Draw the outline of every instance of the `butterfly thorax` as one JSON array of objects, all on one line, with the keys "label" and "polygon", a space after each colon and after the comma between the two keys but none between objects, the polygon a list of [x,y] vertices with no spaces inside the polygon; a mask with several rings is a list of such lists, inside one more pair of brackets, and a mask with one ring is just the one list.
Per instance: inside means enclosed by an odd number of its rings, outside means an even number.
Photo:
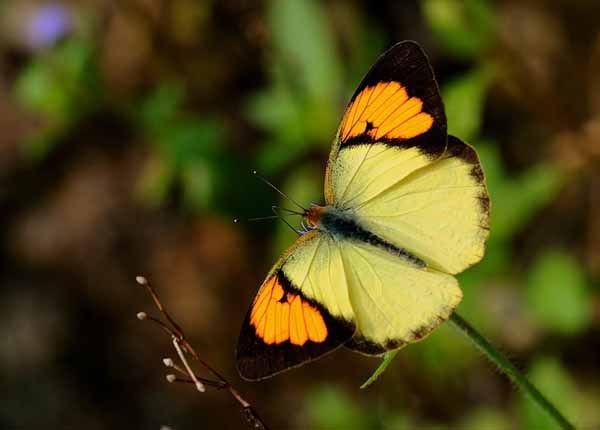
[{"label": "butterfly thorax", "polygon": [[351,211],[345,209],[341,209],[334,206],[324,206],[312,205],[311,208],[306,210],[304,214],[304,220],[309,229],[314,230],[318,230],[323,233],[328,234],[336,239],[355,239],[369,241],[367,238],[374,235],[362,228]]},{"label": "butterfly thorax", "polygon": [[418,267],[426,267],[425,262],[405,249],[396,246],[383,239],[375,234],[364,228],[351,210],[338,208],[334,206],[323,206],[313,205],[311,208],[306,210],[304,214],[304,219],[305,223],[310,229],[319,231],[330,236],[335,240],[341,241],[345,240],[350,241],[367,243],[381,248],[412,263]]}]

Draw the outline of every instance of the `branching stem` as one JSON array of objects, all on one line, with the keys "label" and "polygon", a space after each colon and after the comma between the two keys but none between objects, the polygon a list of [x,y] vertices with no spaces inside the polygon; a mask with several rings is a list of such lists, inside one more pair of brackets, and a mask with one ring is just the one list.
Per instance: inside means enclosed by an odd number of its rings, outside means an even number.
[{"label": "branching stem", "polygon": [[[166,309],[154,289],[145,277],[139,276],[135,278],[138,284],[146,288],[158,310],[166,321],[141,312],[137,314],[138,319],[151,321],[156,324],[171,337],[173,346],[184,368],[179,367],[170,359],[164,359],[163,363],[181,373],[185,374],[189,378],[179,378],[174,375],[167,375],[167,381],[174,382],[193,383],[198,391],[204,392],[206,387],[218,389],[226,389],[241,406],[244,419],[249,427],[258,430],[267,430],[266,426],[249,402],[245,400],[223,375],[202,358],[186,339],[183,330]],[[216,381],[196,376],[186,357],[186,353],[216,378]]]}]

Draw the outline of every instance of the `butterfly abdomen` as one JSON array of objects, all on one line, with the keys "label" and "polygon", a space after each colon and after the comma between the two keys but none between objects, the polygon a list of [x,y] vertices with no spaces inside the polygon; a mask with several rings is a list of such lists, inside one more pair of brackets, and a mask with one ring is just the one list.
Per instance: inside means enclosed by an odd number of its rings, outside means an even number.
[{"label": "butterfly abdomen", "polygon": [[425,267],[426,263],[422,260],[405,249],[396,246],[386,241],[380,237],[362,227],[351,211],[339,209],[331,206],[321,208],[320,215],[315,227],[327,234],[331,235],[334,239],[339,240],[357,241],[365,243],[381,248],[394,255],[402,258],[418,267]]}]

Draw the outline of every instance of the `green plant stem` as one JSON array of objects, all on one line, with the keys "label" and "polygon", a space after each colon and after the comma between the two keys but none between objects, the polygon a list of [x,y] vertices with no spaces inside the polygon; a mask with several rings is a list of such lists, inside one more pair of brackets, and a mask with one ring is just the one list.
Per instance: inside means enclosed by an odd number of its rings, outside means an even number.
[{"label": "green plant stem", "polygon": [[524,375],[503,355],[495,348],[478,332],[466,321],[457,313],[453,313],[450,320],[456,328],[469,338],[476,346],[481,351],[514,383],[527,394],[543,409],[551,416],[562,429],[571,430],[576,429],[558,410],[546,397],[544,397],[536,387],[526,379]]}]

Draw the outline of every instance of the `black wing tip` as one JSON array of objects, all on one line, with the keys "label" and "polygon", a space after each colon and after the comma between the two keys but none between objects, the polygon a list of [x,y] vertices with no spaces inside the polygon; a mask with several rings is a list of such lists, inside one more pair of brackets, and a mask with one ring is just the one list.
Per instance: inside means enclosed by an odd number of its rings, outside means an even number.
[{"label": "black wing tip", "polygon": [[[418,42],[411,40],[404,40],[394,44],[381,54],[373,64],[359,85],[351,100],[351,101],[366,87],[378,82],[394,80],[398,81],[402,76],[402,72],[411,71],[417,66],[421,66],[421,73],[417,78],[423,80],[433,80],[435,92],[439,94],[439,89],[428,56],[423,48]],[[412,57],[410,62],[405,61]]]},{"label": "black wing tip", "polygon": [[394,43],[384,51],[384,53],[380,56],[382,57],[392,52],[400,49],[404,49],[406,50],[410,49],[422,53],[426,57],[427,57],[426,53],[423,47],[420,43],[415,40],[411,39],[406,39]]}]

